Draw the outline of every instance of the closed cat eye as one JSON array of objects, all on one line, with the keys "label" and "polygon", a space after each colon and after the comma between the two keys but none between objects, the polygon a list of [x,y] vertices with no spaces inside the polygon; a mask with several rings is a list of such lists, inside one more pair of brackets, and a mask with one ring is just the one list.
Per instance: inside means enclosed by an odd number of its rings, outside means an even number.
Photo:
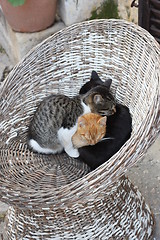
[{"label": "closed cat eye", "polygon": [[115,106],[113,107],[112,108],[113,113],[116,113],[116,107]]}]

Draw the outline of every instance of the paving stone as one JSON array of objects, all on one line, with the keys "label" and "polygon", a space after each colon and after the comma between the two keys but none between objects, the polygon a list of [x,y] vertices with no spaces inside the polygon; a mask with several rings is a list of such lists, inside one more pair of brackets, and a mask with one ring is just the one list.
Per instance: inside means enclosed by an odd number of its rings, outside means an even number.
[{"label": "paving stone", "polygon": [[127,172],[127,174],[133,184],[136,185],[144,197],[145,198],[145,202],[149,205],[154,215],[155,220],[154,239],[155,240],[159,240],[160,238],[160,134],[159,136],[155,142],[148,150],[144,158],[141,160]]}]

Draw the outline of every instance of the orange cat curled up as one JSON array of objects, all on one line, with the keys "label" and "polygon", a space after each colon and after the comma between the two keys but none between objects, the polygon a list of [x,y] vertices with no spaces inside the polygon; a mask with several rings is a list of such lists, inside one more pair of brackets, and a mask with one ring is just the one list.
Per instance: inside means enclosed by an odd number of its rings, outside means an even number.
[{"label": "orange cat curled up", "polygon": [[93,145],[94,145],[100,141],[105,135],[106,133],[106,125],[107,117],[105,116],[103,117],[97,114],[92,113],[88,113],[83,115],[78,118],[78,123],[77,130],[73,136],[72,137],[72,143],[75,149],[76,148],[80,148],[84,146]]}]

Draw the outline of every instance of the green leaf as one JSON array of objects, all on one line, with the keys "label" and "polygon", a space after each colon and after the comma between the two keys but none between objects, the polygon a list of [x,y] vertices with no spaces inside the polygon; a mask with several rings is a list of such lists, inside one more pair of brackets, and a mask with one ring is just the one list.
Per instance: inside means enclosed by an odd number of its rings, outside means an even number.
[{"label": "green leaf", "polygon": [[8,0],[12,5],[16,7],[16,6],[20,6],[24,4],[25,2],[25,0]]}]

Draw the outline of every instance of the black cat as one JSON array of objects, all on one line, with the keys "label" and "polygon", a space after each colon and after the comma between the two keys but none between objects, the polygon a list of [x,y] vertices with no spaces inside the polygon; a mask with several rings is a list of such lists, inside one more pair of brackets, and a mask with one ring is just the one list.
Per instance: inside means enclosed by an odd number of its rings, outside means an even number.
[{"label": "black cat", "polygon": [[[79,152],[80,156],[79,159],[83,161],[90,166],[92,170],[96,168],[105,162],[115,154],[130,137],[132,130],[132,121],[130,113],[128,108],[127,107],[120,104],[116,104],[116,112],[113,114],[107,117],[107,121],[106,134],[104,138],[100,142],[93,146],[88,146],[80,148],[79,147]],[[93,87],[93,88],[97,86],[98,85],[105,85],[105,83],[101,81],[101,80],[98,75],[94,70],[92,73],[93,78],[88,82],[84,85],[82,87],[80,91],[80,93],[84,93],[83,94]]]}]

